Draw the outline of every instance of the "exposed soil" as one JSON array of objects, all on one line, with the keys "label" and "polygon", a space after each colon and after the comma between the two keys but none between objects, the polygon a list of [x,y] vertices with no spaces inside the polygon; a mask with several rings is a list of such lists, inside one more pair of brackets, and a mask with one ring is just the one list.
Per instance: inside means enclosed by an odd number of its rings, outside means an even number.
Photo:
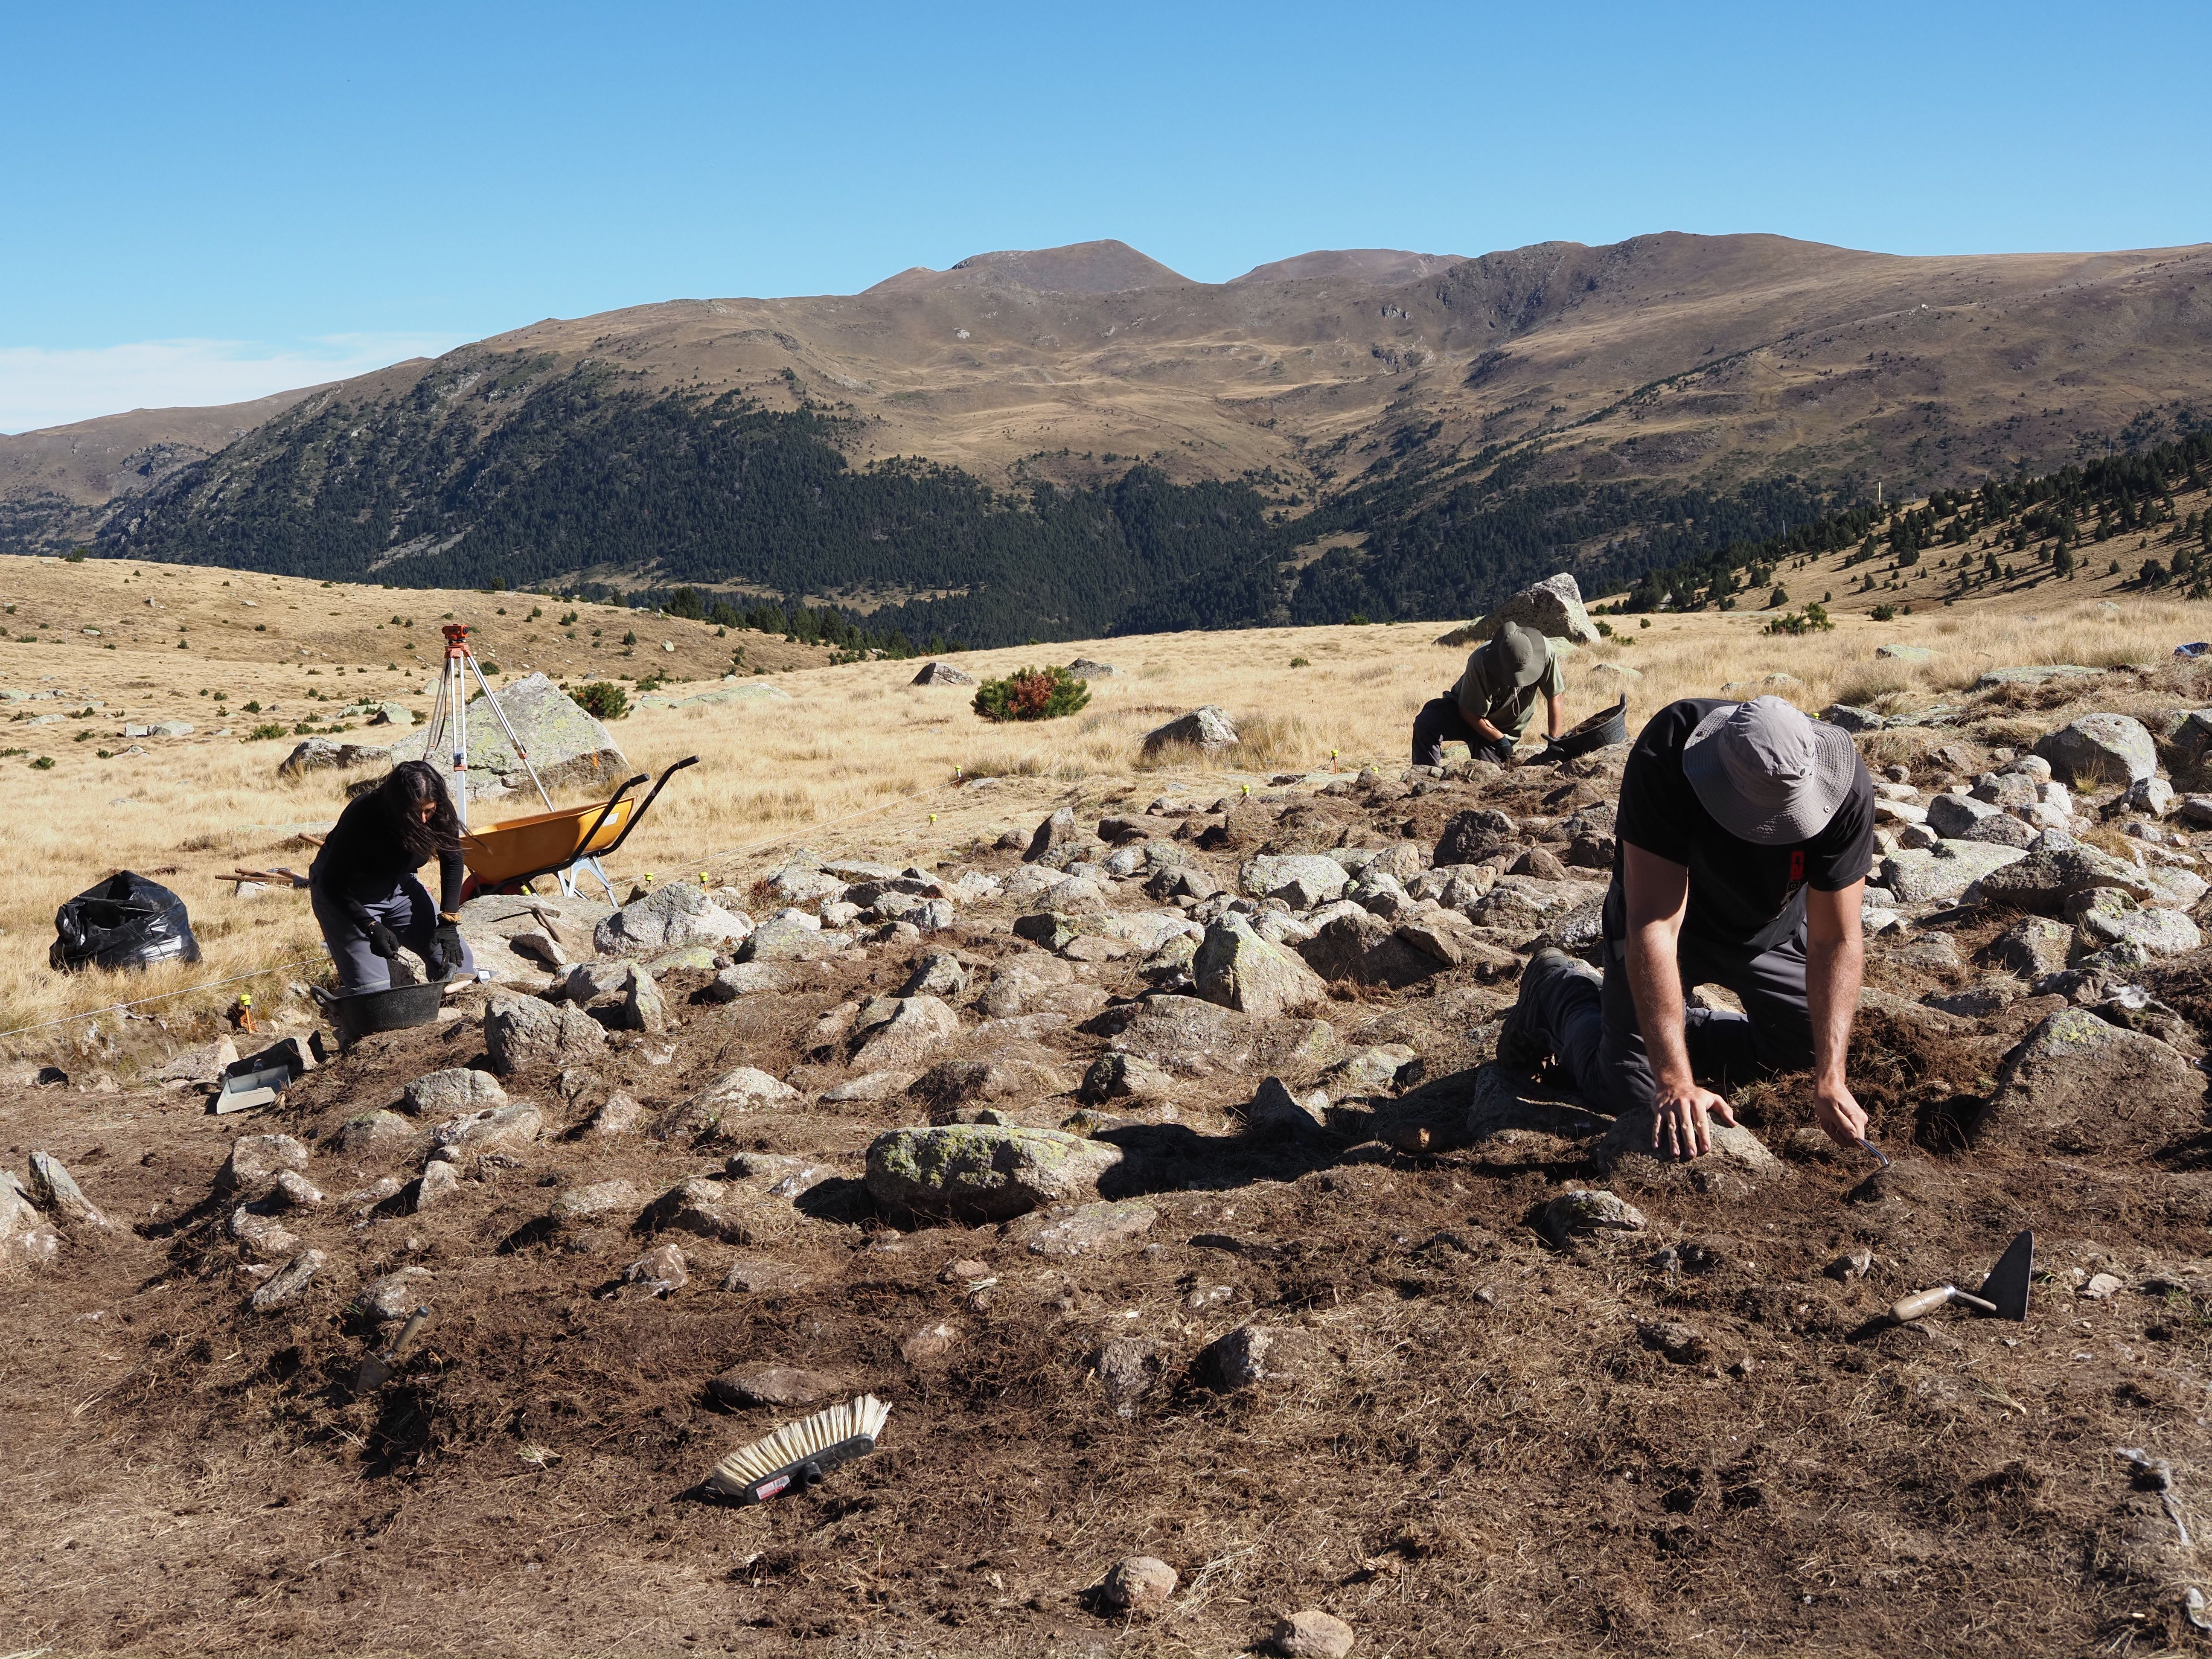
[{"label": "exposed soil", "polygon": [[[1146,1237],[1107,1255],[1046,1260],[988,1229],[892,1228],[857,1182],[870,1138],[921,1115],[905,1097],[734,1118],[713,1142],[568,1136],[611,1087],[660,1112],[740,1063],[794,1078],[811,1099],[848,1070],[809,1054],[816,1019],[853,996],[895,990],[922,947],[880,947],[795,993],[688,1003],[705,975],[670,975],[678,1054],[659,1067],[633,1042],[568,1092],[550,1072],[507,1080],[549,1122],[514,1167],[479,1158],[445,1206],[361,1219],[339,1195],[420,1160],[338,1152],[331,1133],[430,1068],[484,1062],[473,1022],[371,1040],[241,1123],[172,1091],[0,1092],[9,1165],[49,1149],[118,1223],[112,1242],[70,1237],[56,1269],[9,1285],[0,1360],[0,1651],[1224,1653],[1263,1641],[1279,1611],[1321,1606],[1352,1624],[1363,1653],[2136,1653],[2200,1643],[2180,1612],[2198,1527],[2212,1319],[2212,1174],[1972,1151],[1945,1131],[2033,1011],[1976,1025],[1869,1011],[1855,1068],[1893,1171],[1816,1140],[1802,1079],[1753,1085],[1739,1105],[1790,1171],[1763,1186],[1701,1168],[1620,1192],[1650,1218],[1646,1231],[1562,1249],[1534,1224],[1546,1200],[1596,1179],[1583,1152],[1533,1165],[1449,1143],[1413,1158],[1376,1138],[1401,1117],[1455,1123],[1510,989],[1449,971],[1401,991],[1345,986],[1321,1011],[1346,1042],[1407,1041],[1428,1066],[1418,1088],[1340,1107],[1330,1139],[1272,1146],[1237,1132],[1257,1075],[1231,1072],[1188,1083],[1175,1121],[1125,1126],[1121,1184],[1159,1212]],[[690,1282],[665,1300],[621,1289],[634,1208],[600,1229],[550,1234],[537,1224],[559,1191],[620,1176],[647,1197],[746,1152],[795,1154],[838,1170],[738,1245],[680,1236]],[[742,1361],[806,1366],[893,1402],[881,1449],[811,1491],[743,1510],[688,1495],[721,1453],[802,1413],[719,1407],[704,1382]],[[301,1305],[261,1317],[212,1186],[234,1134],[278,1129],[307,1140],[327,1206],[288,1219],[332,1259]],[[1893,1329],[1876,1317],[1899,1295],[1950,1281],[1972,1289],[2019,1229],[2033,1227],[2041,1272],[2025,1325],[1945,1314]],[[434,1322],[396,1379],[364,1395],[353,1384],[374,1337],[346,1313],[359,1282],[410,1263],[428,1267]],[[1244,1393],[1216,1393],[1192,1365],[1205,1343],[1247,1321],[1314,1334],[1298,1374]],[[1278,827],[1231,817],[1239,842],[1325,843],[1328,817],[1372,841],[1473,799],[1450,789],[1415,801],[1337,799]],[[1115,1559],[1137,1553],[1168,1560],[1182,1588],[1158,1618],[1112,1616],[1091,1592]],[[1101,1344],[1130,1335],[1158,1344],[1160,1379],[1122,1418],[1101,1389]],[[1104,1041],[1073,1026],[1036,1041],[1071,1085]],[[957,939],[977,989],[1018,943],[977,926]],[[1869,981],[1911,999],[1941,983],[1876,947]],[[2160,994],[2201,1023],[2204,968],[2186,962]],[[797,1289],[720,1290],[738,1261],[779,1265]],[[1116,998],[1142,989],[1123,962],[1078,969]],[[982,1262],[997,1283],[981,1293],[940,1275],[957,1258]],[[2167,1492],[2114,1452],[2124,1446],[2172,1465]],[[1073,1096],[1020,1103],[1023,1121],[1058,1122]],[[906,1345],[941,1323],[954,1340],[934,1358]],[[1510,780],[1480,802],[1538,811]],[[1856,1250],[1875,1257],[1863,1278],[1822,1271]],[[2085,1300],[2081,1282],[2108,1271],[2124,1289]],[[1963,961],[1995,921],[1958,929]]]}]

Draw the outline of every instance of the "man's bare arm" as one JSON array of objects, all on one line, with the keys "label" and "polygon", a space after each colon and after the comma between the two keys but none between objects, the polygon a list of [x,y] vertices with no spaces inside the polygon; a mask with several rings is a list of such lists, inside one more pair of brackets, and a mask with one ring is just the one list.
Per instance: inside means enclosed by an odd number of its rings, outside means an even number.
[{"label": "man's bare arm", "polygon": [[1559,695],[1547,693],[1547,736],[1555,741],[1565,729],[1565,708],[1564,697]]},{"label": "man's bare arm", "polygon": [[1808,957],[1807,985],[1814,1045],[1814,1075],[1817,1115],[1822,1128],[1840,1144],[1853,1145],[1866,1132],[1867,1118],[1847,1084],[1846,1068],[1849,1037],[1862,983],[1864,952],[1861,911],[1863,880],[1835,892],[1807,890]]},{"label": "man's bare arm", "polygon": [[1691,1070],[1685,1031],[1685,1003],[1676,951],[1688,897],[1688,869],[1628,842],[1623,845],[1626,964],[1640,1030],[1657,1087],[1652,1145],[1686,1158],[1710,1152],[1709,1112],[1731,1126],[1736,1121],[1724,1099],[1697,1084]]}]

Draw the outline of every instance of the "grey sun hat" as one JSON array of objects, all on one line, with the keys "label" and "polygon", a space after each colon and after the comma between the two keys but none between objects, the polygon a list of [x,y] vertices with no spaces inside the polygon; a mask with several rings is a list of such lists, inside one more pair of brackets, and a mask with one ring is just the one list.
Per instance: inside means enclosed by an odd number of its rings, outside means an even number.
[{"label": "grey sun hat", "polygon": [[1753,844],[1778,846],[1808,841],[1827,825],[1855,783],[1857,757],[1849,735],[1838,727],[1817,725],[1795,707],[1778,696],[1764,696],[1753,700],[1717,708],[1701,720],[1684,744],[1683,771],[1702,804],[1725,831]]},{"label": "grey sun hat", "polygon": [[1493,678],[1517,690],[1525,689],[1540,678],[1549,657],[1543,635],[1518,623],[1507,622],[1486,647],[1487,664]]}]

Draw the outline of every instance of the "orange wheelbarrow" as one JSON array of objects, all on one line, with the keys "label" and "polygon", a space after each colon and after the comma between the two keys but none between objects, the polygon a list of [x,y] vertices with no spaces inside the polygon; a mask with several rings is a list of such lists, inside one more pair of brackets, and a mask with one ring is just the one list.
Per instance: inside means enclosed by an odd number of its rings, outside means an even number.
[{"label": "orange wheelbarrow", "polygon": [[625,781],[607,801],[515,818],[464,833],[463,854],[470,876],[468,895],[523,892],[537,877],[555,874],[565,896],[577,897],[574,871],[580,866],[600,882],[613,903],[621,902],[600,860],[618,849],[675,772],[698,763],[696,755],[671,764],[641,800],[632,798],[629,792],[647,781],[650,774],[639,774]]}]

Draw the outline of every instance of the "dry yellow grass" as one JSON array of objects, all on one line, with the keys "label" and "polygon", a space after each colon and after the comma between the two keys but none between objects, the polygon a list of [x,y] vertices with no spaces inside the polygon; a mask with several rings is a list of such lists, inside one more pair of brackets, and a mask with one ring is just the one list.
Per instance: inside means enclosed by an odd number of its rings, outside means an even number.
[{"label": "dry yellow grass", "polygon": [[[1435,623],[1136,637],[966,653],[960,665],[979,676],[1083,654],[1119,665],[1077,718],[1039,726],[991,726],[972,714],[966,690],[912,685],[912,661],[799,669],[774,677],[789,699],[636,712],[613,729],[641,771],[696,753],[702,764],[678,776],[617,862],[617,885],[653,877],[743,881],[799,846],[924,862],[1038,818],[1063,799],[1089,808],[1184,788],[1214,796],[1282,771],[1402,766],[1413,711],[1450,685],[1464,658]],[[100,760],[123,708],[131,718],[191,718],[204,734],[221,721],[204,684],[302,712],[303,669],[245,655],[214,661],[149,638],[0,644],[0,687],[58,686],[108,704],[99,718],[8,729],[8,812],[14,854],[0,878],[0,1044],[21,1055],[74,1053],[78,1025],[8,1035],[9,1029],[255,971],[264,1006],[288,979],[319,973],[319,944],[301,894],[237,900],[223,877],[234,865],[307,864],[296,827],[328,823],[342,805],[343,780],[326,775],[286,785],[274,773],[291,741],[149,740],[144,756]],[[1840,698],[1894,707],[1949,695],[1994,665],[2160,659],[2212,623],[2201,605],[2118,593],[2109,580],[2084,580],[1873,622],[1861,610],[1881,594],[1838,602],[1834,631],[1799,637],[1765,635],[1764,612],[1613,618],[1620,634],[1569,659],[1569,718],[1608,704],[1626,684],[1632,723],[1674,697],[1771,690],[1812,711]],[[125,566],[3,560],[0,580],[52,612],[113,613],[148,586],[190,616],[223,599],[222,580],[253,583],[287,620],[286,647],[327,670],[375,634],[368,615],[526,611],[532,596],[397,593],[212,571],[159,572],[123,586]],[[202,965],[128,975],[56,975],[45,963],[54,908],[107,872],[125,866],[156,875],[185,896],[207,954]],[[1224,708],[1248,739],[1237,754],[1145,767],[1139,752],[1146,731],[1205,702]],[[176,1029],[204,1029],[238,986],[149,1007]],[[386,675],[380,667],[363,684],[422,709],[422,669]],[[1784,577],[1799,598],[1845,586],[1831,562]],[[1885,641],[1931,647],[1926,665],[1876,659]],[[684,653],[730,648],[702,629]],[[9,705],[10,712],[74,707],[64,702]],[[25,769],[41,753],[55,759],[51,770]],[[653,636],[690,625],[653,622]]]}]

